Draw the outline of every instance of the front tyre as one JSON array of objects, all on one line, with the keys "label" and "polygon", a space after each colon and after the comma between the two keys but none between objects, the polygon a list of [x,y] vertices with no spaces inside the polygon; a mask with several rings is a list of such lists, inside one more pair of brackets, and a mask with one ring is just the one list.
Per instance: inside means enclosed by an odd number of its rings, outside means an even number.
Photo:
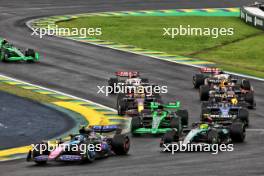
[{"label": "front tyre", "polygon": [[94,151],[90,151],[88,145],[87,146],[87,150],[85,154],[85,161],[91,163],[95,160],[96,154],[97,153],[93,150]]},{"label": "front tyre", "polygon": [[189,116],[188,111],[186,110],[178,110],[177,113],[177,115],[181,117],[181,120],[182,126],[186,126],[184,127],[188,126]]},{"label": "front tyre", "polygon": [[198,89],[200,86],[204,84],[204,79],[205,79],[203,75],[201,74],[195,74],[197,75],[193,76],[193,84],[194,88]]},{"label": "front tyre", "polygon": [[123,134],[116,134],[113,138],[111,143],[112,149],[116,155],[126,155],[128,152],[130,148],[130,140],[128,136]]},{"label": "front tyre", "polygon": [[230,136],[232,140],[232,141],[237,142],[244,142],[244,140],[246,135],[245,130],[244,123],[240,122],[235,122],[231,125],[230,130]]},{"label": "front tyre", "polygon": [[208,101],[209,97],[209,93],[210,89],[208,85],[203,85],[201,86],[200,87],[200,100],[203,101]]}]

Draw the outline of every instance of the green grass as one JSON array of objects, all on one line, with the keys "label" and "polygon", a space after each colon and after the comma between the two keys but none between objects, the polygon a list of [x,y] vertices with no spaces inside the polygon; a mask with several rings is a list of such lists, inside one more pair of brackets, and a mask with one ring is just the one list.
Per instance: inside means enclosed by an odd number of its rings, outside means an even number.
[{"label": "green grass", "polygon": [[[260,35],[243,40],[242,41],[223,46],[213,50],[195,55],[198,58],[202,58],[211,61],[219,63],[221,66],[229,70],[233,70],[237,72],[242,72],[251,75],[256,75],[256,76],[264,78],[264,57],[263,59],[264,54],[263,43],[264,39],[264,35]],[[224,58],[226,59],[221,59]]]},{"label": "green grass", "polygon": [[[77,28],[93,28],[102,27],[102,36],[89,36],[105,40],[129,45],[133,45],[141,48],[165,52],[171,54],[181,55],[195,57],[205,60],[213,61],[228,70],[257,76],[264,77],[264,59],[262,59],[263,51],[261,41],[264,37],[263,32],[245,24],[237,17],[193,17],[187,16],[189,17],[86,17],[58,23],[59,27]],[[234,36],[220,36],[215,39],[210,36],[177,36],[173,39],[168,36],[163,36],[163,28],[174,27],[179,27],[179,25],[186,26],[206,28],[234,28]]]}]

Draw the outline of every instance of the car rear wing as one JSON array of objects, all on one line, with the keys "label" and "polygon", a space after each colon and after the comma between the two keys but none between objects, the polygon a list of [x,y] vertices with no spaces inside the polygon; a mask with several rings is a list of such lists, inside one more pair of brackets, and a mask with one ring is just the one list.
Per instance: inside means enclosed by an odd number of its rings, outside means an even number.
[{"label": "car rear wing", "polygon": [[119,77],[138,77],[139,76],[139,72],[133,71],[117,71],[119,72],[115,72],[115,75]]},{"label": "car rear wing", "polygon": [[210,68],[206,67],[204,68],[200,68],[200,72],[203,73],[207,73],[218,74],[223,72],[221,69],[217,68]]},{"label": "car rear wing", "polygon": [[222,80],[221,79],[213,78],[208,78],[207,81],[209,83],[220,84]]},{"label": "car rear wing", "polygon": [[181,102],[177,101],[175,102],[174,102],[166,104],[161,104],[157,102],[151,102],[150,106],[151,110],[162,109],[166,108],[169,109],[179,109],[180,107],[180,103]]},{"label": "car rear wing", "polygon": [[120,129],[118,125],[105,125],[107,126],[95,125],[97,126],[93,126],[92,129],[94,132],[101,133],[106,133],[115,131],[119,129]]},{"label": "car rear wing", "polygon": [[216,93],[211,93],[209,96],[213,98],[235,98],[238,97],[234,94],[228,94],[225,92],[218,92]]},{"label": "car rear wing", "polygon": [[[221,106],[219,103],[215,103],[217,104],[213,104],[206,106],[206,109],[212,111],[210,112],[215,111],[220,111],[222,107]],[[237,110],[241,109],[243,107],[240,105],[235,105],[229,104],[230,111]]]}]

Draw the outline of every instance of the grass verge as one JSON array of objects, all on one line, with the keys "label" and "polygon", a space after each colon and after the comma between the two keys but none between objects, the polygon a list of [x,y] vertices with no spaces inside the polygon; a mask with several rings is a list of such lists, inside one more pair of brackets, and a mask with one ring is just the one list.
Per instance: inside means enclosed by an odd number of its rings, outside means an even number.
[{"label": "grass verge", "polygon": [[[205,60],[213,61],[223,68],[228,70],[260,77],[264,78],[264,59],[262,59],[264,51],[261,47],[261,40],[263,41],[264,37],[264,33],[261,31],[245,24],[237,17],[193,17],[189,16],[185,17],[128,17],[117,16],[113,17],[85,17],[58,23],[58,27],[77,28],[102,28],[102,36],[96,36],[96,38],[128,45],[133,45],[141,48],[165,52],[171,54],[196,57]],[[163,28],[172,28],[179,27],[179,25],[186,27],[189,25],[193,28],[234,28],[234,35],[230,36],[218,36],[216,39],[211,36],[177,36],[172,39],[171,37],[163,35],[164,31]]]}]

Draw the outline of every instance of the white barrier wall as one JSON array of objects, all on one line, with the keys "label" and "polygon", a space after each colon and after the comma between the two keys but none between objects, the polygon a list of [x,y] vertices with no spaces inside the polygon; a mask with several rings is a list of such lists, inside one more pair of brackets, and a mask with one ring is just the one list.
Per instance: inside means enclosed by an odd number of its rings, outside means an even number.
[{"label": "white barrier wall", "polygon": [[247,23],[251,25],[259,28],[264,29],[264,11],[263,11],[257,7],[242,7],[240,10],[240,18]]}]

